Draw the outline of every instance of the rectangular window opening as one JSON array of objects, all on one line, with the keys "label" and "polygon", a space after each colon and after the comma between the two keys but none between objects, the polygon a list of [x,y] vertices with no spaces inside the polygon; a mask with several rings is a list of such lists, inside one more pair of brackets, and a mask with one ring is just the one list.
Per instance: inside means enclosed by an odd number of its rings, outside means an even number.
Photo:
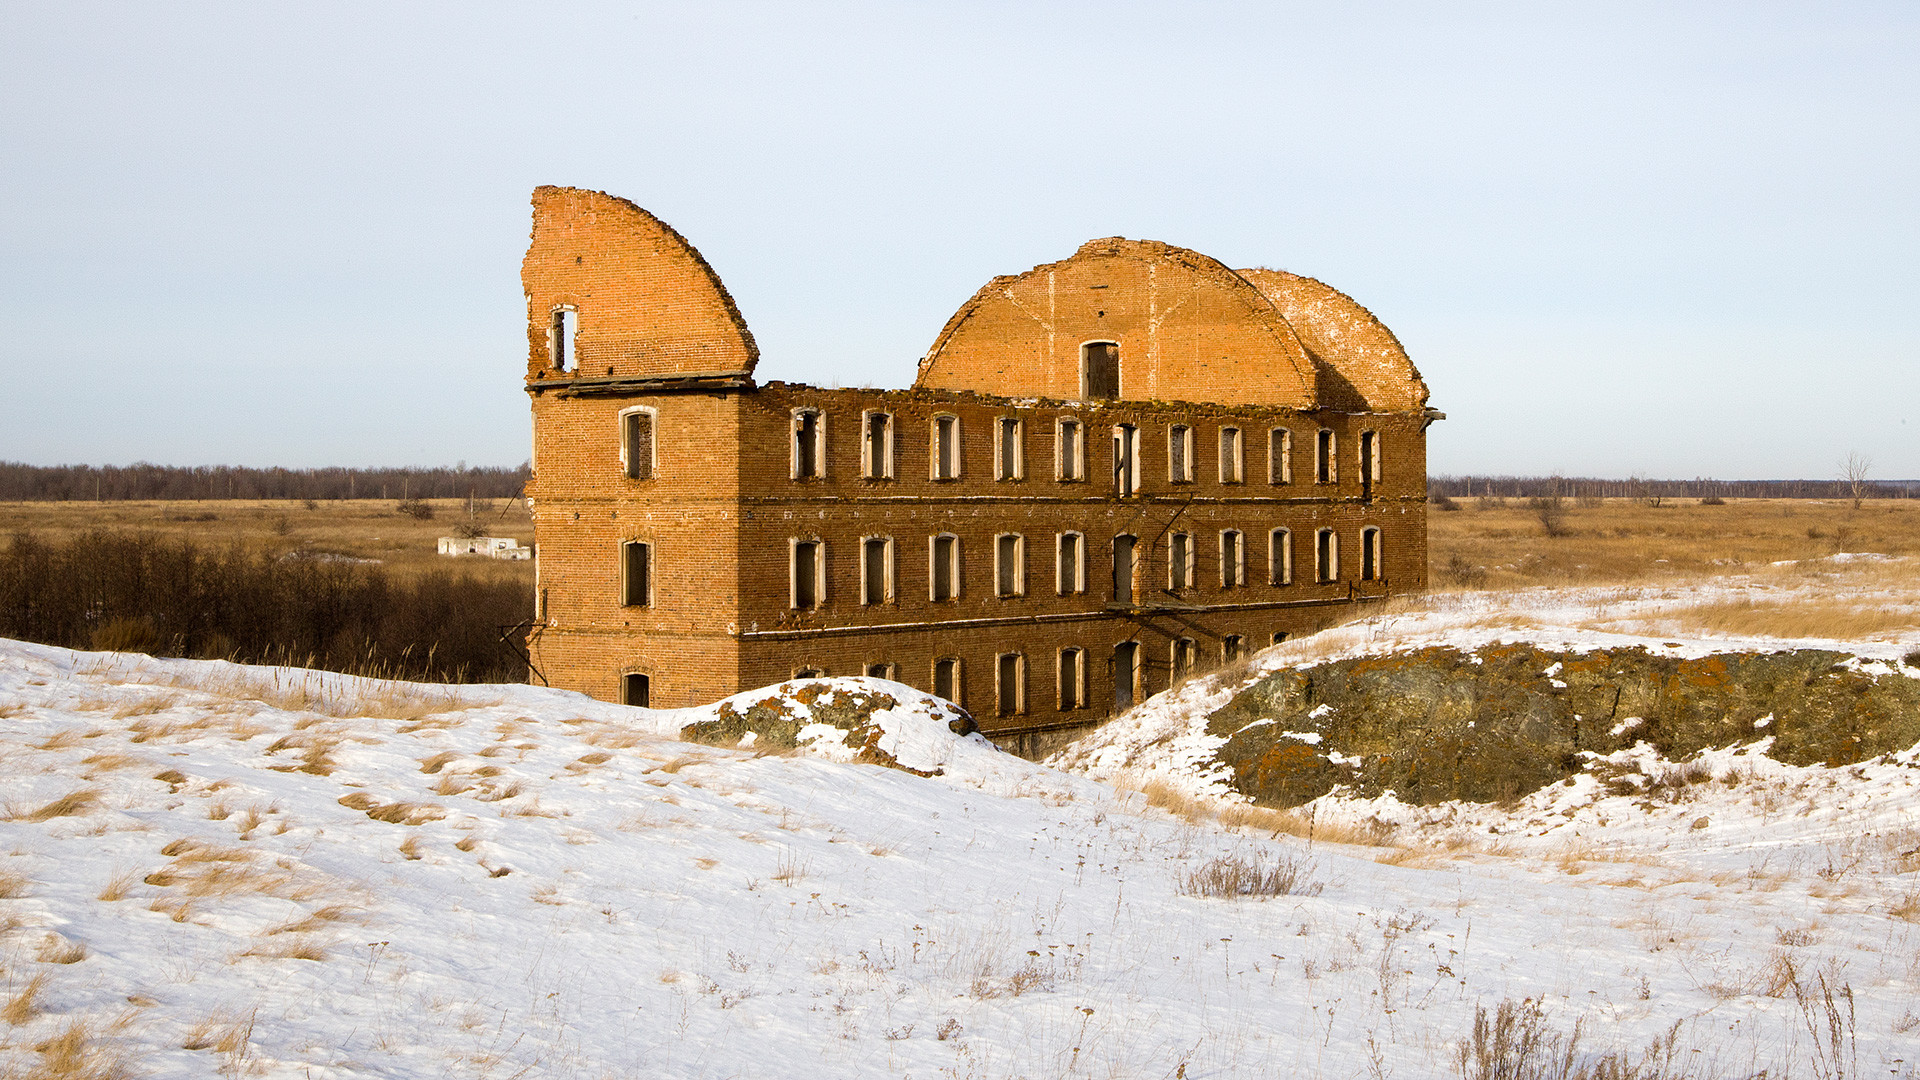
[{"label": "rectangular window opening", "polygon": [[818,607],[820,602],[820,579],[823,569],[821,560],[820,543],[816,541],[798,541],[793,544],[792,577],[792,606],[797,609],[806,610]]},{"label": "rectangular window opening", "polygon": [[1316,443],[1316,484],[1331,484],[1337,482],[1337,461],[1335,451],[1335,433],[1329,429],[1320,429],[1317,434]]},{"label": "rectangular window opening", "polygon": [[627,542],[622,544],[621,577],[622,606],[648,606],[651,601],[650,577],[651,567],[651,545],[644,542]]},{"label": "rectangular window opening", "polygon": [[1085,679],[1085,651],[1076,647],[1062,649],[1059,655],[1058,671],[1059,711],[1072,711],[1087,706]]},{"label": "rectangular window opening", "polygon": [[862,454],[863,477],[870,479],[889,479],[893,477],[893,444],[892,415],[880,412],[871,412],[866,415],[864,427]]},{"label": "rectangular window opening", "polygon": [[1244,585],[1244,548],[1242,534],[1236,530],[1225,530],[1220,535],[1221,583],[1223,588],[1237,587]]},{"label": "rectangular window opening", "polygon": [[1270,532],[1270,552],[1269,583],[1278,586],[1291,584],[1293,559],[1290,529],[1280,528]]},{"label": "rectangular window opening", "polygon": [[1082,400],[1111,400],[1120,398],[1120,379],[1119,348],[1117,344],[1109,342],[1093,342],[1082,346]]},{"label": "rectangular window opening", "polygon": [[1017,653],[1001,654],[997,662],[996,697],[997,715],[1003,717],[1025,714],[1025,656]]},{"label": "rectangular window opening", "polygon": [[998,438],[996,448],[998,481],[1016,481],[1024,478],[1023,444],[1023,424],[1019,418],[1003,417],[998,420]]},{"label": "rectangular window opening", "polygon": [[1169,589],[1175,591],[1193,588],[1194,564],[1192,539],[1189,534],[1181,533],[1169,534]]},{"label": "rectangular window opening", "polygon": [[551,316],[549,345],[551,364],[554,370],[561,372],[569,371],[575,366],[574,357],[577,334],[577,312],[574,308],[562,307],[553,309]]},{"label": "rectangular window opening", "polygon": [[938,697],[963,706],[960,660],[952,658],[944,658],[935,661],[933,667],[933,694]]},{"label": "rectangular window opening", "polygon": [[958,538],[951,535],[942,535],[933,538],[930,550],[930,599],[937,602],[956,599],[958,593],[959,567]]},{"label": "rectangular window opening", "polygon": [[1062,419],[1057,424],[1057,478],[1064,483],[1084,480],[1084,451],[1081,426],[1076,420]]},{"label": "rectangular window opening", "polygon": [[625,476],[631,479],[644,480],[652,477],[654,462],[654,415],[651,411],[637,409],[622,414],[622,453]]},{"label": "rectangular window opening", "polygon": [[794,479],[811,479],[821,476],[821,422],[819,412],[804,410],[793,415],[793,444],[792,475]]},{"label": "rectangular window opening", "polygon": [[1134,561],[1136,538],[1129,534],[1114,537],[1112,549],[1113,554],[1112,571],[1112,596],[1115,603],[1132,604],[1134,597]]},{"label": "rectangular window opening", "polygon": [[952,416],[935,417],[933,424],[932,477],[937,480],[957,479],[960,469],[959,418]]},{"label": "rectangular window opening", "polygon": [[876,605],[894,602],[892,541],[886,538],[866,538],[862,546],[862,603],[868,605]]},{"label": "rectangular window opening", "polygon": [[1175,425],[1169,428],[1168,442],[1169,464],[1169,480],[1178,483],[1190,482],[1193,478],[1192,465],[1192,433],[1189,427],[1182,425]]},{"label": "rectangular window opening", "polygon": [[1242,467],[1241,433],[1239,428],[1225,427],[1220,430],[1220,479],[1222,483],[1237,484],[1243,481]]},{"label": "rectangular window opening", "polygon": [[1084,539],[1080,533],[1064,533],[1059,536],[1056,591],[1062,596],[1084,592],[1085,586],[1084,559],[1083,551]]},{"label": "rectangular window opening", "polygon": [[1328,583],[1337,580],[1338,572],[1338,542],[1334,531],[1330,529],[1321,529],[1316,534],[1316,580],[1321,583]]}]

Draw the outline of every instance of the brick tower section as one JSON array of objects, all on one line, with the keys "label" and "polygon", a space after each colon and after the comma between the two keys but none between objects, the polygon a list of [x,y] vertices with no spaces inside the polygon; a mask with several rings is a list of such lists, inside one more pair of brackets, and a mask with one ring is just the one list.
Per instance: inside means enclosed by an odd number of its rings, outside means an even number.
[{"label": "brick tower section", "polygon": [[[681,708],[804,674],[878,674],[957,699],[1002,746],[1037,756],[1179,679],[1354,615],[1354,607],[1426,587],[1425,482],[1426,389],[1390,334],[1356,303],[1308,278],[1263,283],[1186,250],[1137,241],[1093,241],[1072,259],[990,283],[947,324],[910,391],[850,390],[753,381],[754,344],[718,277],[677,233],[628,202],[574,189],[540,188],[523,279],[528,296],[538,608],[529,646],[539,677],[602,698]],[[1087,343],[1111,343],[1118,384],[1106,398],[1086,394]],[[1294,325],[1268,294],[1299,301]],[[1050,289],[1045,320],[1029,316]]]}]

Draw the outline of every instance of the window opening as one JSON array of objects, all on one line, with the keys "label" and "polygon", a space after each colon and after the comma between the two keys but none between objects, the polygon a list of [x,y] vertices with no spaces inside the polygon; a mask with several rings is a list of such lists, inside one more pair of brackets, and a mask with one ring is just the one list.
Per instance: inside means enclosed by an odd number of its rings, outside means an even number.
[{"label": "window opening", "polygon": [[865,666],[865,673],[867,677],[891,680],[896,680],[896,666],[889,662],[870,663]]},{"label": "window opening", "polygon": [[870,479],[891,479],[893,475],[893,438],[892,415],[881,412],[868,412],[865,417],[862,453],[863,477]]},{"label": "window opening", "polygon": [[959,418],[944,414],[933,420],[933,431],[932,478],[938,480],[955,479],[960,473]]},{"label": "window opening", "polygon": [[1173,482],[1189,482],[1193,479],[1192,466],[1192,430],[1184,425],[1174,425],[1169,428],[1168,436],[1169,462],[1169,480]]},{"label": "window opening", "polygon": [[1316,580],[1323,583],[1336,581],[1338,574],[1338,543],[1336,533],[1331,529],[1319,529],[1316,535]]},{"label": "window opening", "polygon": [[1224,663],[1232,663],[1240,659],[1245,652],[1245,641],[1241,635],[1225,635],[1222,640],[1222,659]]},{"label": "window opening", "polygon": [[624,473],[627,478],[639,480],[650,479],[654,472],[654,413],[647,409],[634,409],[621,413],[621,454]]},{"label": "window opening", "polygon": [[1292,480],[1291,470],[1292,442],[1290,430],[1283,428],[1270,429],[1269,446],[1269,483],[1276,486],[1290,484]]},{"label": "window opening", "polygon": [[1084,480],[1084,450],[1081,426],[1077,420],[1061,419],[1057,425],[1057,474],[1060,481],[1065,482]]},{"label": "window opening", "polygon": [[1373,492],[1373,484],[1379,480],[1378,434],[1373,431],[1365,431],[1360,434],[1359,447],[1359,476],[1363,500],[1371,500]]},{"label": "window opening", "polygon": [[1169,575],[1168,588],[1175,591],[1193,588],[1194,564],[1192,539],[1189,534],[1181,533],[1169,534]]},{"label": "window opening", "polygon": [[1138,641],[1127,641],[1116,644],[1113,659],[1113,709],[1117,713],[1131,707],[1135,702],[1140,674]]},{"label": "window opening", "polygon": [[1270,532],[1269,583],[1273,585],[1287,585],[1291,583],[1293,568],[1293,556],[1290,530],[1285,528],[1276,528]]},{"label": "window opening", "polygon": [[627,673],[622,676],[621,685],[621,703],[626,705],[645,708],[650,706],[650,679],[648,675],[640,673]]},{"label": "window opening", "polygon": [[1003,417],[998,420],[998,438],[996,446],[997,478],[1002,481],[1015,481],[1024,479],[1023,441],[1023,424],[1019,418]]},{"label": "window opening", "polygon": [[1172,672],[1171,677],[1176,682],[1190,675],[1194,669],[1196,652],[1196,644],[1193,638],[1182,637],[1176,639],[1171,643],[1170,658]]},{"label": "window opening", "polygon": [[1237,484],[1243,481],[1241,437],[1240,429],[1233,427],[1223,427],[1220,431],[1220,479],[1222,483]]},{"label": "window opening", "polygon": [[651,561],[651,544],[635,541],[622,544],[621,575],[621,606],[649,606],[651,599],[650,581]]},{"label": "window opening", "polygon": [[1085,650],[1075,647],[1068,647],[1059,652],[1058,671],[1059,709],[1063,711],[1073,711],[1084,707],[1088,704],[1085,684]]},{"label": "window opening", "polygon": [[943,534],[932,538],[930,550],[930,600],[943,601],[956,599],[959,592],[959,538],[950,534]]},{"label": "window opening", "polygon": [[1016,597],[1025,593],[1024,549],[1023,538],[1017,534],[1001,534],[996,539],[996,595],[1003,597]]},{"label": "window opening", "polygon": [[862,603],[868,606],[894,602],[894,564],[891,538],[871,537],[862,541]]},{"label": "window opening", "polygon": [[823,568],[821,554],[821,543],[817,541],[795,541],[792,546],[792,606],[796,609],[806,610],[818,607],[821,601]]},{"label": "window opening", "polygon": [[550,357],[554,370],[564,372],[572,369],[577,333],[577,311],[570,307],[559,307],[552,310],[550,328]]},{"label": "window opening", "polygon": [[1286,631],[1275,631],[1272,635],[1272,644],[1278,645],[1288,640],[1290,634]]},{"label": "window opening", "polygon": [[1113,433],[1115,490],[1117,495],[1125,497],[1137,494],[1140,488],[1139,459],[1140,438],[1137,427],[1123,424],[1115,426]]},{"label": "window opening", "polygon": [[1087,400],[1112,400],[1120,397],[1119,349],[1117,344],[1110,342],[1093,342],[1082,346],[1082,399]]},{"label": "window opening", "polygon": [[1320,429],[1317,434],[1316,445],[1316,483],[1329,484],[1337,482],[1337,462],[1335,452],[1335,433],[1329,429]]},{"label": "window opening", "polygon": [[996,697],[997,715],[1003,717],[1025,714],[1025,658],[1023,654],[1009,653],[1000,655],[997,662]]},{"label": "window opening", "polygon": [[795,413],[793,419],[793,442],[792,475],[794,479],[812,479],[822,475],[822,424],[820,414],[813,410],[802,410]]},{"label": "window opening", "polygon": [[1069,533],[1059,534],[1058,541],[1057,576],[1056,587],[1060,596],[1085,592],[1084,539],[1080,533]]},{"label": "window opening", "polygon": [[1242,534],[1236,530],[1224,530],[1220,535],[1221,583],[1223,588],[1237,587],[1244,585],[1244,547]]},{"label": "window opening", "polygon": [[1115,603],[1132,604],[1134,599],[1134,589],[1133,585],[1136,537],[1129,535],[1120,535],[1113,538],[1113,565],[1112,596]]},{"label": "window opening", "polygon": [[944,658],[935,661],[933,667],[933,692],[935,696],[963,706],[960,660],[952,658]]},{"label": "window opening", "polygon": [[821,678],[827,674],[824,669],[811,666],[803,666],[795,670],[792,677],[796,679]]},{"label": "window opening", "polygon": [[1360,576],[1362,580],[1377,580],[1382,577],[1381,558],[1381,530],[1377,528],[1367,528],[1362,531],[1362,560]]}]

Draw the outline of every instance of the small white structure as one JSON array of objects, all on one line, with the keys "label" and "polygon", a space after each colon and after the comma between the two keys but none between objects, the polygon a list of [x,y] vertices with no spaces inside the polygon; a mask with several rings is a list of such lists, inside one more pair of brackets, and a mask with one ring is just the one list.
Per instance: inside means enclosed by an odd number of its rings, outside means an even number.
[{"label": "small white structure", "polygon": [[516,539],[496,537],[440,537],[438,543],[438,553],[445,556],[476,556],[512,560],[525,560],[531,558],[532,549],[520,547]]}]

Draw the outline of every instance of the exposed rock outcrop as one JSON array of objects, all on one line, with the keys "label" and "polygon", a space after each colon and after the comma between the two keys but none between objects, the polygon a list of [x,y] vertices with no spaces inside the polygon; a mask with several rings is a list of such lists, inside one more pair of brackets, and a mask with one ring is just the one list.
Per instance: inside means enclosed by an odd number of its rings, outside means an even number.
[{"label": "exposed rock outcrop", "polygon": [[[786,750],[809,746],[823,751],[820,726],[833,729],[832,756],[929,776],[937,774],[901,763],[889,747],[888,730],[877,715],[902,707],[899,697],[877,689],[839,687],[827,681],[808,681],[798,685],[770,688],[763,697],[747,694],[719,703],[717,719],[693,723],[680,729],[683,741],[730,747],[749,745],[762,750]],[[951,703],[923,695],[913,705],[936,716],[945,715],[948,731],[963,737],[979,730],[970,715]]]},{"label": "exposed rock outcrop", "polygon": [[1920,675],[1839,652],[1809,649],[1685,658],[1662,656],[1640,647],[1582,652],[1545,650],[1528,644],[1502,644],[1467,652],[1445,647],[1329,662],[1275,673],[1250,686],[1208,717],[1206,731],[1225,740],[1214,757],[1232,770],[1232,786],[1262,805],[1288,806],[1311,800],[1339,785],[1365,798],[1392,790],[1401,800],[1422,805],[1456,798],[1483,802],[1518,797],[1581,770],[1584,751],[1606,754],[1645,741],[1675,761],[1710,747],[1730,747],[1772,735],[1769,755],[1788,764],[1848,764],[1920,743]]}]

